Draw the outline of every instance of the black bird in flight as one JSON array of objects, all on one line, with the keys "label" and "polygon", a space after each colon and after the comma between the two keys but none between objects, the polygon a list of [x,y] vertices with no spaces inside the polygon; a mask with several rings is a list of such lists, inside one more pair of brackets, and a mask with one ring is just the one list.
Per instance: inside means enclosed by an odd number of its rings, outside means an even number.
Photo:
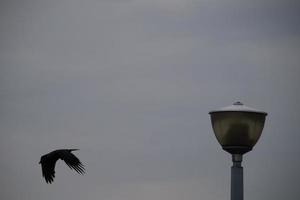
[{"label": "black bird in flight", "polygon": [[60,149],[51,152],[42,156],[40,162],[42,169],[42,174],[46,181],[46,183],[52,183],[55,176],[55,165],[57,160],[59,159],[64,160],[67,165],[72,169],[76,170],[79,174],[84,174],[85,172],[84,166],[80,161],[75,155],[70,152],[78,150],[80,149]]}]

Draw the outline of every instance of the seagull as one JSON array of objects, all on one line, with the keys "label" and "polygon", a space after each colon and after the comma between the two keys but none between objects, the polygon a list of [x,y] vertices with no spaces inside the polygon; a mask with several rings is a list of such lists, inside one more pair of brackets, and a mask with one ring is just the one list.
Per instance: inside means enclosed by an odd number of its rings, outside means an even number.
[{"label": "seagull", "polygon": [[52,183],[55,176],[55,165],[57,160],[59,159],[64,160],[67,165],[72,169],[74,169],[77,173],[82,174],[86,173],[85,172],[84,166],[77,157],[73,154],[70,152],[80,150],[78,149],[59,149],[51,152],[42,156],[41,157],[39,164],[41,164],[42,172],[42,174],[46,181],[46,183]]}]

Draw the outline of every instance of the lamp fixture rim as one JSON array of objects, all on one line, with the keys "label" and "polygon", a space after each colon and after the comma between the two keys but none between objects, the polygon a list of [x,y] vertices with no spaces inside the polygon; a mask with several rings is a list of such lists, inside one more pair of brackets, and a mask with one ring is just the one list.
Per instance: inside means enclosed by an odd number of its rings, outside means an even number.
[{"label": "lamp fixture rim", "polygon": [[268,113],[263,111],[262,111],[252,108],[249,107],[244,105],[244,104],[238,101],[239,102],[236,102],[232,105],[225,107],[222,108],[218,110],[213,110],[208,113],[211,115],[215,113],[231,112],[248,113],[253,113],[262,114],[266,116],[267,114],[268,116]]},{"label": "lamp fixture rim", "polygon": [[268,115],[268,113],[261,111],[230,111],[216,110],[212,110],[214,111],[210,111],[209,114],[211,115],[215,113],[230,113],[228,112],[236,113],[252,113],[256,114],[254,113],[258,114],[262,114],[266,116]]}]

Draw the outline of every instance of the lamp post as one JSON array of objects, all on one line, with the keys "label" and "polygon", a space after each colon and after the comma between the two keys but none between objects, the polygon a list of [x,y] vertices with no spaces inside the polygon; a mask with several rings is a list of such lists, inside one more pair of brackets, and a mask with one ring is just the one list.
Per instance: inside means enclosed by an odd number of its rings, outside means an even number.
[{"label": "lamp post", "polygon": [[231,200],[243,200],[243,168],[241,164],[243,155],[251,150],[258,140],[262,132],[264,126],[265,118],[268,113],[261,111],[248,107],[244,105],[240,102],[233,103],[233,105],[209,112],[211,119],[213,129],[216,137],[223,149],[232,155],[233,164],[231,168]]}]

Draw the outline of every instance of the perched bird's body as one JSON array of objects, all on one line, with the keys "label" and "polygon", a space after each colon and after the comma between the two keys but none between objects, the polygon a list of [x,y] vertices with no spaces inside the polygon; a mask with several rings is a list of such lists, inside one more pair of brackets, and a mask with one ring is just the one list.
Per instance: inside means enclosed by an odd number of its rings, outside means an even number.
[{"label": "perched bird's body", "polygon": [[83,165],[80,161],[75,155],[70,152],[78,150],[80,149],[59,149],[42,156],[40,162],[42,169],[42,174],[45,179],[47,183],[52,183],[55,176],[55,165],[57,160],[59,159],[64,160],[67,165],[72,169],[76,170],[78,173],[83,174],[85,169]]}]

